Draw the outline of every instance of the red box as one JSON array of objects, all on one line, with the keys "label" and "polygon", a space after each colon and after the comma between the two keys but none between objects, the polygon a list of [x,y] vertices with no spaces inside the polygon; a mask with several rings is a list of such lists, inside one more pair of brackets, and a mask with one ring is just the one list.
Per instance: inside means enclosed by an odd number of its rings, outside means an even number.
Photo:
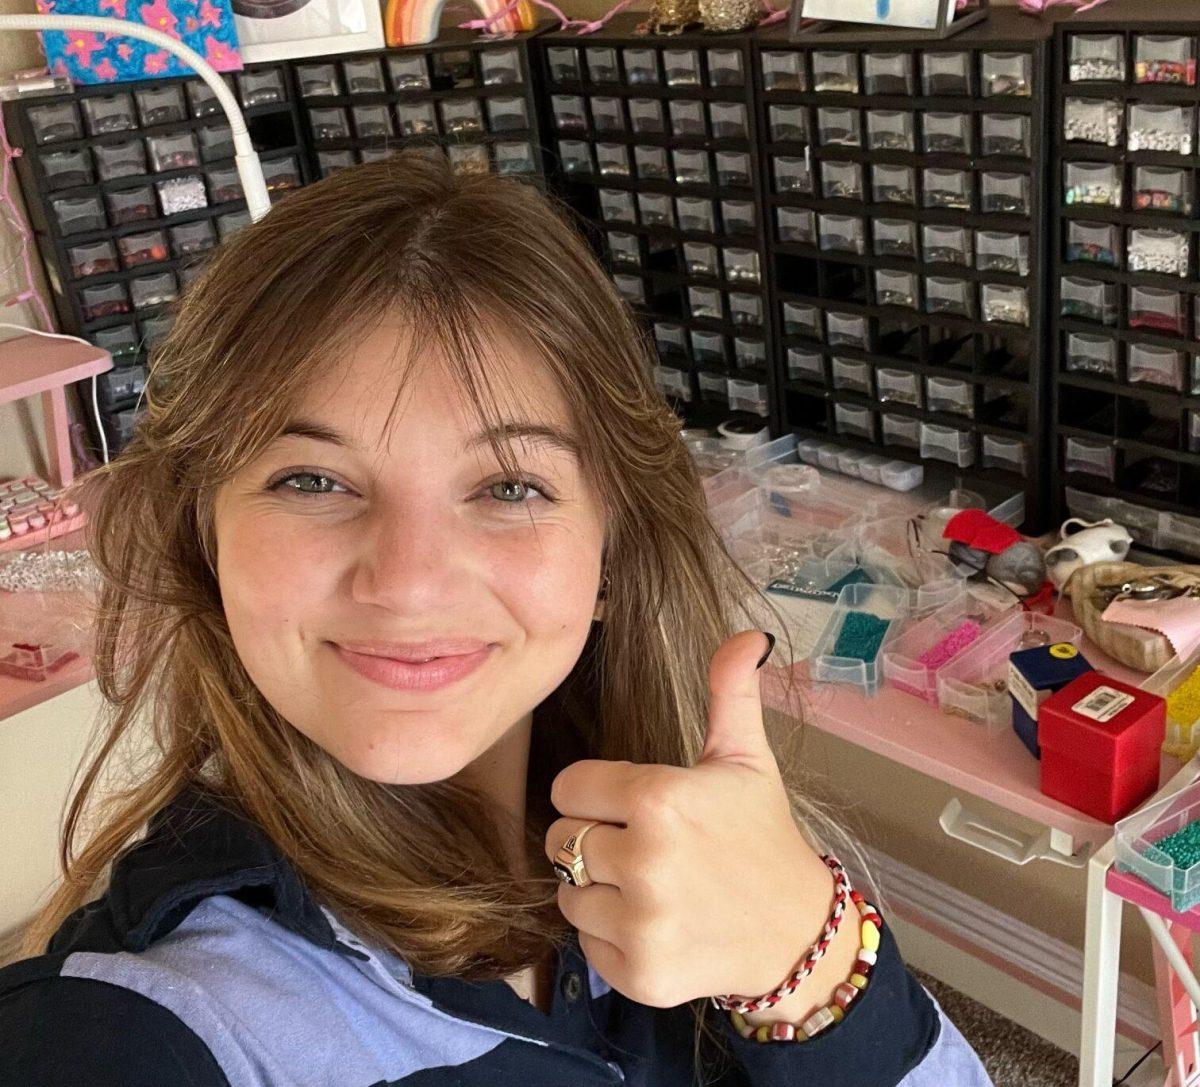
[{"label": "red box", "polygon": [[1047,699],[1038,710],[1038,736],[1043,755],[1040,764],[1040,789],[1046,795],[1110,824],[1123,817],[1156,791],[1159,783],[1161,748],[1165,735],[1165,699],[1095,671],[1084,673]]}]

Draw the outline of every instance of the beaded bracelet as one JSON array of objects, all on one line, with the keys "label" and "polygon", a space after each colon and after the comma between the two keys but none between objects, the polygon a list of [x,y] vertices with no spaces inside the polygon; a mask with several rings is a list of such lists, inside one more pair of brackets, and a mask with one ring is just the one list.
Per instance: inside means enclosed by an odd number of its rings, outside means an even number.
[{"label": "beaded bracelet", "polygon": [[851,890],[850,895],[860,915],[861,933],[861,947],[849,979],[839,985],[835,991],[832,1003],[819,1009],[800,1024],[781,1022],[756,1026],[749,1024],[737,1010],[730,1010],[733,1025],[741,1037],[761,1042],[780,1041],[803,1041],[815,1036],[842,1020],[850,1005],[867,986],[871,970],[876,962],[883,921],[877,910],[856,891]]},{"label": "beaded bracelet", "polygon": [[853,894],[845,869],[832,854],[822,854],[821,859],[833,873],[835,886],[834,904],[829,918],[820,936],[807,953],[799,969],[786,979],[782,985],[772,992],[756,998],[743,998],[735,995],[710,997],[712,1004],[720,1010],[752,1012],[773,1006],[795,991],[825,953],[838,929],[847,904]]}]

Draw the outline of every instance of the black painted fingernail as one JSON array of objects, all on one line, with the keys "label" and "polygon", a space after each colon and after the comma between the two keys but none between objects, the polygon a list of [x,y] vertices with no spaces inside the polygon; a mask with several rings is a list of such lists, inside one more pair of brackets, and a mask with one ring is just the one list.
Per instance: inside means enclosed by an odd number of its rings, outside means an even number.
[{"label": "black painted fingernail", "polygon": [[765,663],[773,650],[776,640],[774,635],[767,631],[763,631],[768,640],[768,647],[755,667],[760,669]]}]

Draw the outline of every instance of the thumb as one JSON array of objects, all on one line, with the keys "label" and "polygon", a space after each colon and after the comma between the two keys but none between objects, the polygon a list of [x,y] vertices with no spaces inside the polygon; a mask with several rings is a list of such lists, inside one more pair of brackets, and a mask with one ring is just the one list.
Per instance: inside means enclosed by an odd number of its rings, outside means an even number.
[{"label": "thumb", "polygon": [[774,757],[766,735],[759,684],[760,675],[759,662],[774,647],[774,636],[758,630],[748,630],[737,633],[725,641],[713,655],[709,670],[710,699],[705,743],[700,762],[729,757],[751,762],[767,759],[774,765]]}]

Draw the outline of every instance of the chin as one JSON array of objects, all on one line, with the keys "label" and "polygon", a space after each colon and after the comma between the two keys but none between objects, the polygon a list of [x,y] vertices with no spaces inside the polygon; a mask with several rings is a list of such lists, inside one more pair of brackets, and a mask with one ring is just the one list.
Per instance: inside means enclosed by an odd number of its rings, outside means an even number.
[{"label": "chin", "polygon": [[458,773],[471,759],[471,754],[457,749],[455,745],[443,741],[443,732],[435,728],[417,728],[420,739],[414,739],[411,734],[385,736],[376,741],[360,736],[348,744],[316,740],[328,753],[348,769],[362,778],[382,784],[401,785],[427,784],[447,779]]}]

